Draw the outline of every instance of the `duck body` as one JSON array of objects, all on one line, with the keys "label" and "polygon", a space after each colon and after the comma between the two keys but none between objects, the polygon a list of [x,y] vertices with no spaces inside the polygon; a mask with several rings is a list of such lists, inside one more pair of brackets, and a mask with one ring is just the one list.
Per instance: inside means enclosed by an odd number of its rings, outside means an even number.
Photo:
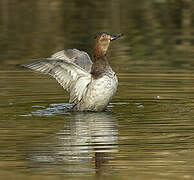
[{"label": "duck body", "polygon": [[116,75],[113,71],[109,74],[106,74],[102,77],[98,79],[96,79],[92,78],[90,83],[89,84],[86,92],[83,96],[81,100],[74,108],[79,111],[101,111],[105,110],[105,109],[108,104],[112,99],[112,98],[116,92],[118,84],[118,80]]},{"label": "duck body", "polygon": [[61,51],[54,54],[48,58],[43,58],[32,61],[21,65],[37,72],[50,75],[56,79],[60,85],[70,93],[70,98],[69,102],[75,104],[73,109],[77,111],[101,111],[105,110],[108,104],[116,92],[118,84],[118,80],[116,75],[109,64],[107,58],[106,54],[110,41],[116,39],[123,34],[111,35],[107,33],[103,32],[98,34],[95,38],[94,47],[94,58],[93,63],[90,58],[86,52],[75,49],[70,49]]}]

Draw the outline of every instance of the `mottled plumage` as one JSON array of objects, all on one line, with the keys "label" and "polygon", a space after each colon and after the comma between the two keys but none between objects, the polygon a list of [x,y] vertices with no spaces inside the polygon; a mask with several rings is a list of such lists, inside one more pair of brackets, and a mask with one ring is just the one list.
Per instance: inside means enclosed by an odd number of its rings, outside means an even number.
[{"label": "mottled plumage", "polygon": [[110,66],[106,57],[106,52],[108,48],[110,41],[116,39],[123,35],[119,34],[114,36],[104,32],[99,34],[95,37],[94,50],[94,60],[93,64],[90,58],[86,52],[75,49],[69,49],[58,52],[52,55],[51,57],[38,59],[21,65],[34,71],[45,74],[48,74],[55,78],[60,84],[60,85],[70,93],[70,100],[68,101],[75,103],[74,109],[78,111],[103,111],[111,100],[115,93],[117,88],[118,82],[116,75]]}]

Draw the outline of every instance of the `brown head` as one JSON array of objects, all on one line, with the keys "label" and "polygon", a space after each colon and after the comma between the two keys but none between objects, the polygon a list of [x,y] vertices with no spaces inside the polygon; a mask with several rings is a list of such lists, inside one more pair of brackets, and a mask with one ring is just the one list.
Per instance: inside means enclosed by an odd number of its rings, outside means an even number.
[{"label": "brown head", "polygon": [[122,34],[120,34],[112,35],[108,33],[104,32],[100,32],[96,34],[94,42],[94,56],[98,57],[105,56],[108,49],[109,45],[111,41],[115,40],[120,37],[124,35]]}]

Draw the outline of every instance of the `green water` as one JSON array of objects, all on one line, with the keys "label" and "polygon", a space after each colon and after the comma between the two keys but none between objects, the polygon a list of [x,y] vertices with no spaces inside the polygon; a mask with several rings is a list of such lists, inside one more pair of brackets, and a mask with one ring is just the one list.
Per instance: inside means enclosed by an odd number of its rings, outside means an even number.
[{"label": "green water", "polygon": [[[165,180],[194,179],[194,58],[194,2],[179,0],[154,0],[142,1],[129,0],[119,1],[115,0],[101,1],[76,0],[68,1],[59,0],[55,1],[46,0],[32,1],[1,0],[0,5],[0,179],[6,180],[15,179],[19,180],[82,179]],[[65,109],[71,106],[68,102],[68,95],[55,80],[50,77],[31,72],[20,68],[16,65],[36,58],[47,57],[53,53],[66,48],[76,48],[86,51],[91,55],[91,48],[94,35],[99,31],[106,31],[112,33],[125,33],[124,37],[112,43],[110,47],[108,57],[111,64],[119,79],[119,87],[115,96],[105,112],[97,113],[80,113],[70,112]]]}]

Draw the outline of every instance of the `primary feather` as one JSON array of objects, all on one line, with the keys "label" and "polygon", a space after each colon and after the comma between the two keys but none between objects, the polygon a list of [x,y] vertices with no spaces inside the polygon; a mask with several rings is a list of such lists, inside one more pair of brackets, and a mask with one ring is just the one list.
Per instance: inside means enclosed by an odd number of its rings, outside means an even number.
[{"label": "primary feather", "polygon": [[91,80],[91,74],[76,64],[72,62],[66,60],[58,59],[57,59],[53,57],[49,58],[46,58],[38,59],[34,61],[21,65],[35,71],[44,74],[48,74],[55,78],[61,86],[69,92],[70,92],[70,102],[75,102],[75,103],[79,102],[86,91],[87,87]]}]

